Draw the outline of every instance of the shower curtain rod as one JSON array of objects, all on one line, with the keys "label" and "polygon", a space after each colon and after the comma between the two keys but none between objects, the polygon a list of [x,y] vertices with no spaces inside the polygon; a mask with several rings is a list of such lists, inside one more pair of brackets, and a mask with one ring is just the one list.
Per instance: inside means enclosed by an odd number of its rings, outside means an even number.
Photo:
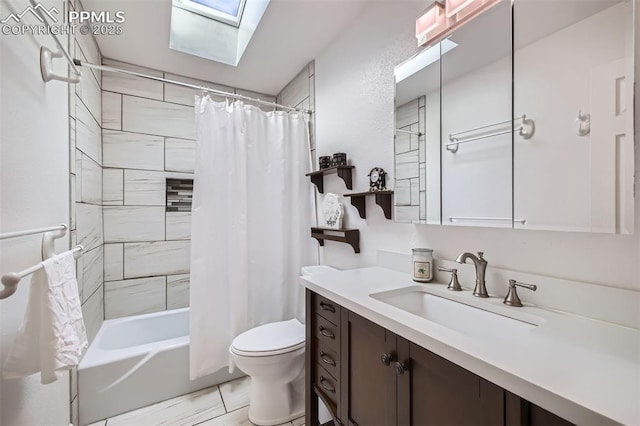
[{"label": "shower curtain rod", "polygon": [[289,111],[295,111],[307,114],[312,114],[311,110],[283,105],[272,102],[264,101],[260,99],[213,89],[207,87],[163,78],[127,70],[106,66],[93,64],[75,59],[73,61],[76,66],[77,66],[104,71],[134,76],[170,84],[207,92],[230,98],[249,101],[270,107],[283,109]]}]

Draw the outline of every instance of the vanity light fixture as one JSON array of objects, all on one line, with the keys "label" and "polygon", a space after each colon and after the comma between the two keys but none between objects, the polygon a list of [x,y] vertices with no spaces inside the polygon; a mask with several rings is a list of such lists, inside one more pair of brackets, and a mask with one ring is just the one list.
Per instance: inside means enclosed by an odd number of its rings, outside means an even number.
[{"label": "vanity light fixture", "polygon": [[468,13],[469,10],[474,10],[481,5],[482,1],[476,0],[446,0],[445,11],[446,9],[446,18],[452,18],[456,14],[464,9],[469,8],[466,12]]},{"label": "vanity light fixture", "polygon": [[[418,46],[432,45],[451,33],[459,27],[476,16],[503,0],[435,0],[421,15],[416,21],[416,37],[418,40]],[[445,2],[444,6],[441,1]]]},{"label": "vanity light fixture", "polygon": [[444,12],[445,8],[443,4],[438,1],[434,1],[434,3],[426,9],[416,21],[415,32],[416,37],[418,40],[418,45],[420,46],[433,39],[448,29],[448,23]]},{"label": "vanity light fixture", "polygon": [[445,14],[448,19],[455,19],[455,25],[459,25],[468,20],[499,2],[500,0],[446,0],[445,9]]}]

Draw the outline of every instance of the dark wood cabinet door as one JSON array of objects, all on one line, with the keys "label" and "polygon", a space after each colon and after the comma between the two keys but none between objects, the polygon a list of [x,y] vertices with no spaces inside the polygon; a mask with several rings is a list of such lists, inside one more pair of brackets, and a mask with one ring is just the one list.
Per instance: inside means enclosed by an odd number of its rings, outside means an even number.
[{"label": "dark wood cabinet door", "polygon": [[427,426],[431,425],[444,426],[460,426],[464,425],[477,426],[504,425],[504,393],[503,389],[413,343],[398,337],[399,358],[409,366],[410,373],[398,377],[398,424],[404,426]]},{"label": "dark wood cabinet door", "polygon": [[[346,322],[343,317],[341,334],[343,341],[342,359],[341,363],[345,373],[342,377],[342,418],[348,420],[350,425],[367,426],[388,426],[396,424],[396,376],[394,365],[396,358],[396,335],[383,328],[351,312],[346,311]],[[389,365],[385,365],[382,361],[383,354],[390,355]]]},{"label": "dark wood cabinet door", "polygon": [[508,391],[505,391],[505,409],[506,417],[505,426],[572,426],[572,423],[550,412],[515,395]]}]

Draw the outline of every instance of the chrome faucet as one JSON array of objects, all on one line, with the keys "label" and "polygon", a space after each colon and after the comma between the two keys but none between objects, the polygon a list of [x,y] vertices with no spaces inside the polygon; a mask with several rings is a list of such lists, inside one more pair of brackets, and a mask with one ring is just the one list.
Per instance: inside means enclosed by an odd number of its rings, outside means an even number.
[{"label": "chrome faucet", "polygon": [[475,265],[476,275],[476,283],[475,287],[473,291],[473,295],[477,297],[485,298],[489,297],[486,289],[485,276],[486,270],[488,263],[483,257],[484,253],[482,252],[478,252],[478,256],[468,252],[464,252],[456,258],[456,262],[463,264],[467,259],[471,259]]}]

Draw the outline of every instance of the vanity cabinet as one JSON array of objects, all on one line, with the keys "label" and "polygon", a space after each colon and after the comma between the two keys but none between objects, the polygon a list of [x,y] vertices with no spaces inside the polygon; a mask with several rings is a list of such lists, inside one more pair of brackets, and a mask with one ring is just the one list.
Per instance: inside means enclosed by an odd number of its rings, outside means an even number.
[{"label": "vanity cabinet", "polygon": [[307,388],[306,425],[320,425],[318,418],[318,398],[323,401],[331,413],[333,425],[364,426],[418,426],[443,425],[568,426],[570,423],[502,388],[356,314],[325,298],[307,290],[306,295],[307,317]]}]

